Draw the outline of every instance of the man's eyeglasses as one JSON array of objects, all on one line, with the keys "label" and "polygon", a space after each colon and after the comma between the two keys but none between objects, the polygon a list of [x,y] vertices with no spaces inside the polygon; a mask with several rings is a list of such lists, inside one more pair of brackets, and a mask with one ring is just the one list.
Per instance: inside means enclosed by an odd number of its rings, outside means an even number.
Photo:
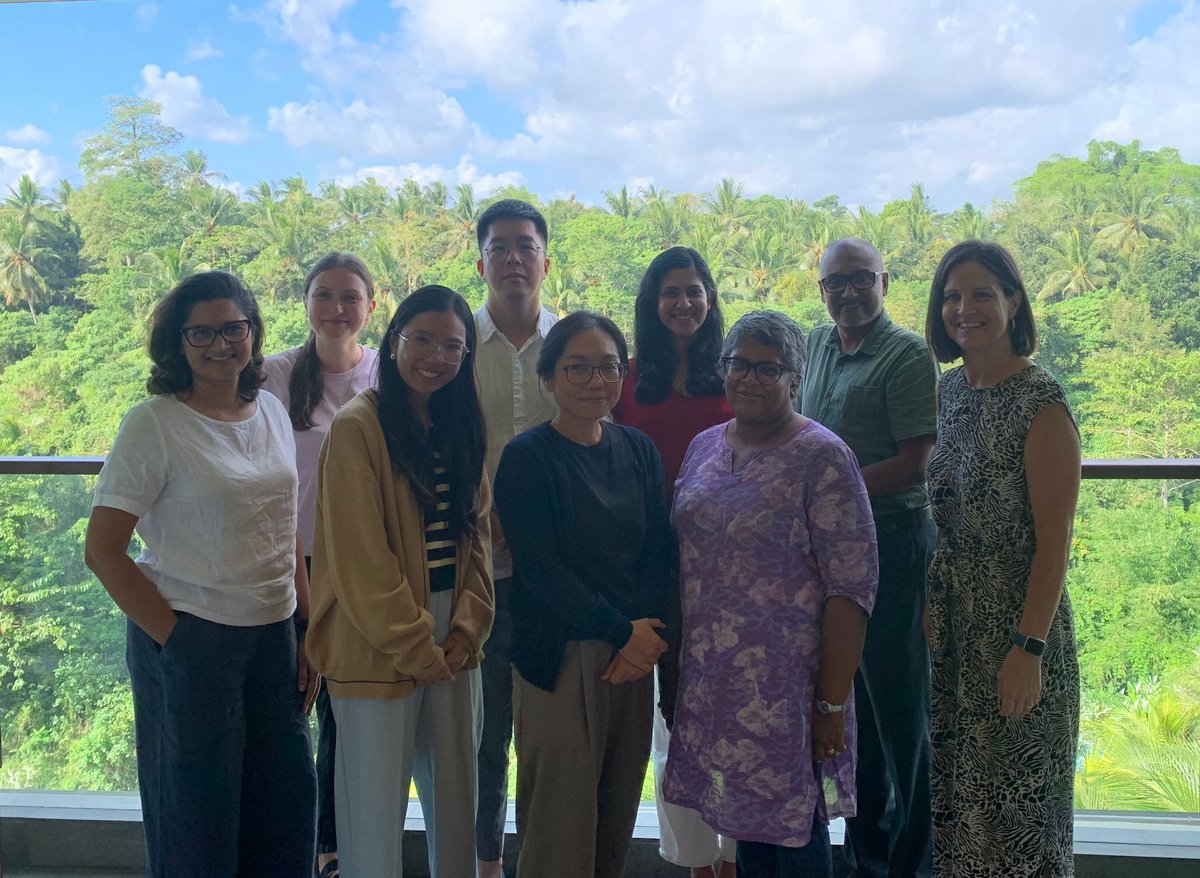
[{"label": "man's eyeglasses", "polygon": [[612,362],[596,366],[585,364],[572,364],[562,367],[568,382],[572,384],[580,385],[588,383],[594,374],[599,374],[601,380],[607,383],[615,383],[621,381],[627,373],[627,366],[621,363]]},{"label": "man's eyeglasses", "polygon": [[722,357],[719,362],[721,371],[726,377],[736,380],[743,380],[753,371],[759,383],[766,385],[775,385],[788,369],[782,365],[772,361],[764,361],[754,362],[738,357]]},{"label": "man's eyeglasses", "polygon": [[840,294],[846,291],[847,285],[852,285],[855,290],[862,292],[871,288],[875,283],[877,278],[887,272],[862,269],[854,272],[850,275],[832,274],[824,278],[820,279],[819,283],[826,293],[833,294]]},{"label": "man's eyeglasses", "polygon": [[458,364],[469,351],[468,347],[460,342],[454,341],[440,341],[422,333],[415,333],[411,336],[405,336],[397,331],[396,336],[404,341],[409,352],[417,359],[423,359],[432,355],[435,351],[439,352],[442,360],[449,364]]},{"label": "man's eyeglasses", "polygon": [[251,334],[251,320],[240,320],[226,323],[219,327],[214,327],[206,325],[198,325],[182,328],[181,333],[190,346],[200,348],[211,346],[219,335],[231,344],[245,340]]},{"label": "man's eyeglasses", "polygon": [[533,261],[542,250],[542,246],[529,242],[522,242],[515,245],[504,243],[493,244],[485,250],[490,259],[500,261],[507,259],[508,255],[515,251],[518,257],[523,261]]}]

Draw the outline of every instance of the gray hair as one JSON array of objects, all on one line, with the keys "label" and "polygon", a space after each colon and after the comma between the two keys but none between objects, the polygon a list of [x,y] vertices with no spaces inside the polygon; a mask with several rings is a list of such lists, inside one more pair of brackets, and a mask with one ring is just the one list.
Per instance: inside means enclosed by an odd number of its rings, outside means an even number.
[{"label": "gray hair", "polygon": [[730,357],[745,336],[750,336],[762,344],[775,347],[784,366],[799,378],[803,378],[806,353],[806,340],[803,332],[794,320],[781,312],[762,310],[747,313],[734,324],[727,335],[721,353],[722,357]]}]

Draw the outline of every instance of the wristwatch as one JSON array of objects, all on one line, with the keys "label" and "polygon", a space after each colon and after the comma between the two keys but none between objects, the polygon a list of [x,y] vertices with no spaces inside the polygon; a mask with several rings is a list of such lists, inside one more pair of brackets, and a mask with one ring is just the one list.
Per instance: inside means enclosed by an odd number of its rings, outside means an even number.
[{"label": "wristwatch", "polygon": [[823,714],[835,714],[844,712],[845,708],[845,704],[834,704],[817,697],[815,704],[818,711]]},{"label": "wristwatch", "polygon": [[1038,638],[1026,636],[1014,630],[1011,637],[1011,643],[1031,655],[1037,657],[1041,657],[1046,649],[1046,641]]}]

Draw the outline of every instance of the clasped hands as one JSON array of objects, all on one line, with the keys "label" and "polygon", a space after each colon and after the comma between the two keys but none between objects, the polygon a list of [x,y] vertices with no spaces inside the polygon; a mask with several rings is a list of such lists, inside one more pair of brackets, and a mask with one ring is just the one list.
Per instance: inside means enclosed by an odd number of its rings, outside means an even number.
[{"label": "clasped hands", "polygon": [[601,679],[615,685],[634,681],[640,679],[649,673],[668,648],[668,643],[656,634],[656,629],[666,628],[661,620],[654,618],[644,618],[632,621],[633,631],[628,641],[613,658],[602,675]]},{"label": "clasped hands", "polygon": [[457,674],[464,666],[468,657],[468,650],[460,641],[452,637],[447,637],[439,646],[443,653],[443,659],[442,664],[433,675],[420,680],[415,680],[415,685],[420,686],[434,685],[453,682]]}]

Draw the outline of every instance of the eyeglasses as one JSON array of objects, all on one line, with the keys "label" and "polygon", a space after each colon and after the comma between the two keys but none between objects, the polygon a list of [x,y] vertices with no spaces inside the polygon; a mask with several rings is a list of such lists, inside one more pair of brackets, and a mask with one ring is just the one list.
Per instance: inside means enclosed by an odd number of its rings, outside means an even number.
[{"label": "eyeglasses", "polygon": [[219,327],[200,325],[185,327],[180,332],[191,347],[201,348],[211,346],[215,341],[218,335],[222,336],[227,342],[232,343],[243,341],[251,334],[251,323],[249,319],[229,322]]},{"label": "eyeglasses", "polygon": [[766,385],[773,385],[777,383],[785,372],[789,370],[781,364],[771,361],[752,362],[740,357],[722,357],[719,362],[722,373],[727,377],[736,380],[743,380],[753,371],[759,383]]},{"label": "eyeglasses", "polygon": [[838,295],[846,291],[847,284],[851,285],[858,291],[865,291],[871,288],[879,276],[887,273],[883,271],[863,270],[854,271],[851,275],[832,274],[824,278],[820,279],[819,283],[826,293]]},{"label": "eyeglasses", "polygon": [[455,341],[440,341],[422,333],[415,333],[411,336],[405,336],[397,331],[396,335],[406,343],[406,348],[416,359],[423,359],[432,355],[435,350],[439,352],[442,360],[449,364],[460,364],[469,349],[463,343]]},{"label": "eyeglasses", "polygon": [[515,245],[504,243],[493,244],[484,251],[490,259],[501,261],[507,259],[508,255],[515,251],[518,257],[523,261],[533,261],[543,248],[539,245],[529,242],[522,242]]},{"label": "eyeglasses", "polygon": [[568,382],[572,384],[581,385],[589,382],[594,374],[598,374],[603,382],[614,383],[621,381],[627,373],[627,366],[621,363],[612,362],[596,366],[585,364],[572,364],[562,367]]}]

